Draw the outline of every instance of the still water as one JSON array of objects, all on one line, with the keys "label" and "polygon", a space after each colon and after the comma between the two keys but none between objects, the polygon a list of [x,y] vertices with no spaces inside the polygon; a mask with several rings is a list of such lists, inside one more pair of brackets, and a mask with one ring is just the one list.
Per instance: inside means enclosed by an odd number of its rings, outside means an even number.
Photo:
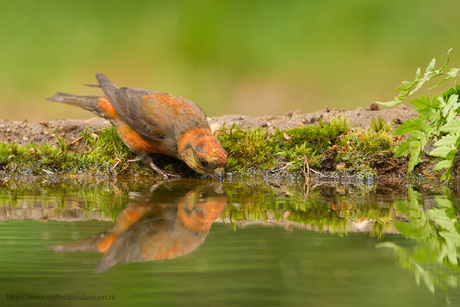
[{"label": "still water", "polygon": [[0,183],[0,306],[180,306],[460,306],[458,253],[460,244],[459,197],[455,189],[397,183],[332,182],[286,183],[269,183],[258,180],[216,182],[189,179],[160,183],[144,178],[91,179],[73,178],[59,179],[55,178],[13,179],[9,178]]}]

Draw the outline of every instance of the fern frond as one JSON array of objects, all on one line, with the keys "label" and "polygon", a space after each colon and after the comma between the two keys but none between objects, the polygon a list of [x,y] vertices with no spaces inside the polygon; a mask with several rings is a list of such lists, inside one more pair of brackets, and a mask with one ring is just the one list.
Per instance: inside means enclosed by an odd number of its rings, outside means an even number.
[{"label": "fern frond", "polygon": [[456,118],[448,122],[443,126],[440,129],[440,131],[450,133],[460,133],[460,118]]},{"label": "fern frond", "polygon": [[413,81],[403,81],[397,89],[399,91],[399,95],[395,97],[392,101],[384,102],[376,102],[382,105],[391,107],[396,105],[405,100],[404,99],[413,94],[417,91],[427,82],[433,78],[443,75],[448,75],[436,85],[431,88],[436,87],[447,80],[455,77],[460,76],[460,71],[454,71],[451,69],[448,73],[444,74],[444,70],[447,66],[450,60],[449,56],[452,48],[448,50],[446,63],[439,68],[440,69],[435,70],[436,60],[437,59],[433,58],[430,63],[425,70],[425,74],[421,77],[421,71],[420,67],[416,72],[415,77]]}]

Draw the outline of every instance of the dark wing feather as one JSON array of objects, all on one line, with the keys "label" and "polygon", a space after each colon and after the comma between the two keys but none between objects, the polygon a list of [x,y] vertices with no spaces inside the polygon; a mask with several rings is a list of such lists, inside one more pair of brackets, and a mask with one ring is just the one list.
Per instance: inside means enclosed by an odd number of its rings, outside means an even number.
[{"label": "dark wing feather", "polygon": [[143,118],[141,109],[143,102],[143,96],[147,95],[152,92],[145,90],[130,89],[125,87],[118,89],[105,75],[98,73],[96,77],[102,89],[117,113],[119,117],[141,136],[147,139],[155,141],[162,141],[168,133],[169,127],[163,123],[166,122],[161,120],[158,122],[146,122]]},{"label": "dark wing feather", "polygon": [[[143,97],[157,93],[147,90],[135,89],[123,87],[119,89],[119,99],[122,103],[120,107],[123,113],[122,117],[125,122],[140,135],[145,138],[153,140],[163,140],[167,137],[174,137],[173,125],[171,120],[168,120],[168,114],[161,111],[158,101],[154,100],[148,100],[149,108],[146,110],[146,99]],[[114,107],[118,114],[118,109],[114,106]]]},{"label": "dark wing feather", "polygon": [[119,89],[102,74],[97,74],[96,76],[102,88],[118,115],[133,129],[144,138],[156,141],[167,139],[173,139],[185,131],[192,127],[200,127],[204,125],[208,125],[205,112],[198,106],[192,102],[181,97],[153,91],[123,87]]}]

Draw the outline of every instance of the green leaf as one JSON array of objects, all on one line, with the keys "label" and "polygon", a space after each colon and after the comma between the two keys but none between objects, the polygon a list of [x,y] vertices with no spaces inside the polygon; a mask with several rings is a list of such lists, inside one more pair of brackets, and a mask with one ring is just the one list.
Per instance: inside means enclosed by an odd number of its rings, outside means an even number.
[{"label": "green leaf", "polygon": [[438,147],[447,146],[455,146],[460,135],[460,133],[457,133],[453,134],[448,134],[444,136],[435,143],[434,146]]},{"label": "green leaf", "polygon": [[445,103],[444,97],[440,96],[441,97],[437,97],[436,102],[437,100],[437,107],[438,105],[441,109],[440,110],[444,117],[445,108],[446,106],[446,101]]},{"label": "green leaf", "polygon": [[406,237],[415,239],[420,241],[430,237],[432,231],[428,226],[427,228],[427,223],[414,220],[413,220],[409,223],[399,222],[395,222],[394,225],[397,230],[404,236]]},{"label": "green leaf", "polygon": [[[435,144],[436,148],[431,151],[430,155],[442,158],[443,160],[437,163],[435,169],[446,169],[443,178],[449,178],[453,169],[453,161],[457,154],[460,143],[460,117],[460,104],[459,100],[460,92],[460,86],[456,84],[439,96],[427,97],[423,96],[419,98],[412,99],[411,102],[419,116],[416,118],[408,120],[397,128],[393,133],[395,135],[410,135],[408,139],[400,144],[395,152],[395,156],[400,156],[409,155],[408,171],[412,172],[415,166],[420,162],[423,155],[426,144],[440,138]],[[449,79],[453,78],[460,77],[460,68],[452,68],[448,72],[444,72],[450,60],[450,53],[453,49],[449,49],[447,53],[447,61],[438,69],[436,69],[436,59],[433,57],[422,76],[420,67],[416,72],[414,81],[403,81],[397,89],[400,94],[392,101],[380,104],[388,106],[393,106],[401,102],[410,95],[417,91],[427,82],[436,77],[441,77],[442,79],[435,87]]]},{"label": "green leaf", "polygon": [[456,155],[458,151],[458,148],[456,147],[453,149],[447,154],[445,159],[448,160],[452,160],[452,161],[454,160]]},{"label": "green leaf", "polygon": [[429,130],[429,123],[427,120],[420,118],[414,118],[408,120],[398,127],[394,132],[395,135],[402,135],[409,134],[417,130],[421,131],[425,131]]},{"label": "green leaf", "polygon": [[[427,133],[426,135],[423,131],[415,130],[414,130],[411,135],[412,140],[413,139],[416,139],[420,141],[420,143],[426,143],[427,137]],[[428,130],[427,128],[426,130]]]},{"label": "green leaf", "polygon": [[415,80],[419,80],[420,78],[421,72],[421,68],[419,67],[416,72],[415,76]]},{"label": "green leaf", "polygon": [[445,125],[440,128],[440,131],[444,132],[453,133],[460,133],[460,118],[455,118],[457,119],[453,119],[446,123]]},{"label": "green leaf", "polygon": [[446,198],[444,197],[446,196],[435,196],[435,199],[437,203],[437,207],[440,208],[452,208],[453,206],[453,205],[452,201]]},{"label": "green leaf", "polygon": [[410,155],[408,166],[408,171],[411,172],[412,172],[415,166],[420,162],[421,162],[420,153],[421,155],[421,149],[420,142],[414,141],[415,142],[411,142],[410,144],[412,148]]},{"label": "green leaf", "polygon": [[438,227],[438,228],[442,228],[449,231],[445,234],[441,234],[441,231],[439,232],[441,236],[454,240],[457,245],[460,245],[460,236],[456,230],[454,224],[456,220],[449,219],[446,215],[443,209],[435,209],[436,213],[434,214],[437,215],[433,219],[436,223]]},{"label": "green leaf", "polygon": [[377,101],[376,103],[381,105],[389,107],[393,107],[397,105],[398,104],[404,100],[402,99],[397,99],[395,98],[394,100],[386,102],[381,102]]},{"label": "green leaf", "polygon": [[445,173],[441,176],[441,180],[446,180],[446,181],[450,179],[451,178],[452,168],[453,167],[449,168],[448,168]]},{"label": "green leaf", "polygon": [[396,151],[395,152],[395,156],[400,157],[410,153],[411,148],[410,147],[410,141],[405,141],[401,143],[400,144]]},{"label": "green leaf", "polygon": [[451,167],[453,165],[453,161],[449,160],[444,160],[439,162],[438,162],[435,167],[434,169],[437,170],[443,169],[447,169]]},{"label": "green leaf", "polygon": [[450,54],[453,49],[454,48],[450,48],[447,52],[447,58],[446,63],[442,66],[440,70],[442,71],[446,68],[450,61]]},{"label": "green leaf", "polygon": [[441,146],[432,150],[429,154],[432,156],[444,158],[447,158],[451,153],[452,152],[456,153],[454,152],[458,149],[452,145],[448,146]]},{"label": "green leaf", "polygon": [[[449,62],[449,55],[452,49],[452,48],[447,51],[447,60],[445,64],[439,69],[435,71],[436,60],[434,57],[426,69],[424,76],[420,78],[420,67],[416,72],[414,81],[403,81],[399,87],[397,88],[400,93],[393,101],[385,102],[376,102],[379,104],[387,106],[394,106],[403,101],[407,96],[411,95],[422,87],[426,82],[435,77],[442,75],[445,68]],[[457,72],[452,71],[452,75],[456,75]],[[446,80],[442,80],[440,83],[444,82]],[[447,80],[451,77],[448,75]]]},{"label": "green leaf", "polygon": [[429,73],[434,71],[434,68],[436,63],[436,59],[434,58],[433,58],[428,66],[426,70],[426,73]]},{"label": "green leaf", "polygon": [[421,114],[425,114],[433,109],[434,109],[431,104],[431,98],[428,96],[424,96],[417,98],[413,99],[409,102],[415,106],[417,112]]},{"label": "green leaf", "polygon": [[[454,94],[452,94],[449,98],[447,102],[444,106],[442,110],[442,116],[446,118],[446,122],[447,121],[451,120],[449,118],[451,115],[448,114],[452,112],[459,108],[460,104],[458,102],[458,95]],[[439,98],[443,99],[440,97],[439,97]]]},{"label": "green leaf", "polygon": [[442,95],[445,98],[449,97],[453,94],[460,94],[460,86],[459,84],[455,84],[454,86],[444,92]]},{"label": "green leaf", "polygon": [[458,68],[451,68],[451,70],[446,74],[451,78],[459,77],[460,75],[460,69]]}]

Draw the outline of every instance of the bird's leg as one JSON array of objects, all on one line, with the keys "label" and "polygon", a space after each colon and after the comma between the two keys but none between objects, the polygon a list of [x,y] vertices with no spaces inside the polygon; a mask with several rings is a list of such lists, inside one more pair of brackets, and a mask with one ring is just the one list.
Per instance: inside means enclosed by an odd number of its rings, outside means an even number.
[{"label": "bird's leg", "polygon": [[181,176],[175,174],[169,173],[164,170],[160,169],[159,167],[154,164],[152,159],[149,154],[145,154],[139,156],[132,160],[127,161],[130,162],[141,161],[146,164],[147,164],[155,171],[165,180],[172,178],[181,178]]},{"label": "bird's leg", "polygon": [[151,168],[157,172],[162,178],[166,180],[170,178],[181,178],[181,176],[174,174],[166,172],[166,171],[159,168],[151,161],[149,164]]},{"label": "bird's leg", "polygon": [[149,155],[143,154],[145,155],[140,155],[135,158],[131,160],[126,161],[128,162],[134,162],[141,161],[147,156]]}]

